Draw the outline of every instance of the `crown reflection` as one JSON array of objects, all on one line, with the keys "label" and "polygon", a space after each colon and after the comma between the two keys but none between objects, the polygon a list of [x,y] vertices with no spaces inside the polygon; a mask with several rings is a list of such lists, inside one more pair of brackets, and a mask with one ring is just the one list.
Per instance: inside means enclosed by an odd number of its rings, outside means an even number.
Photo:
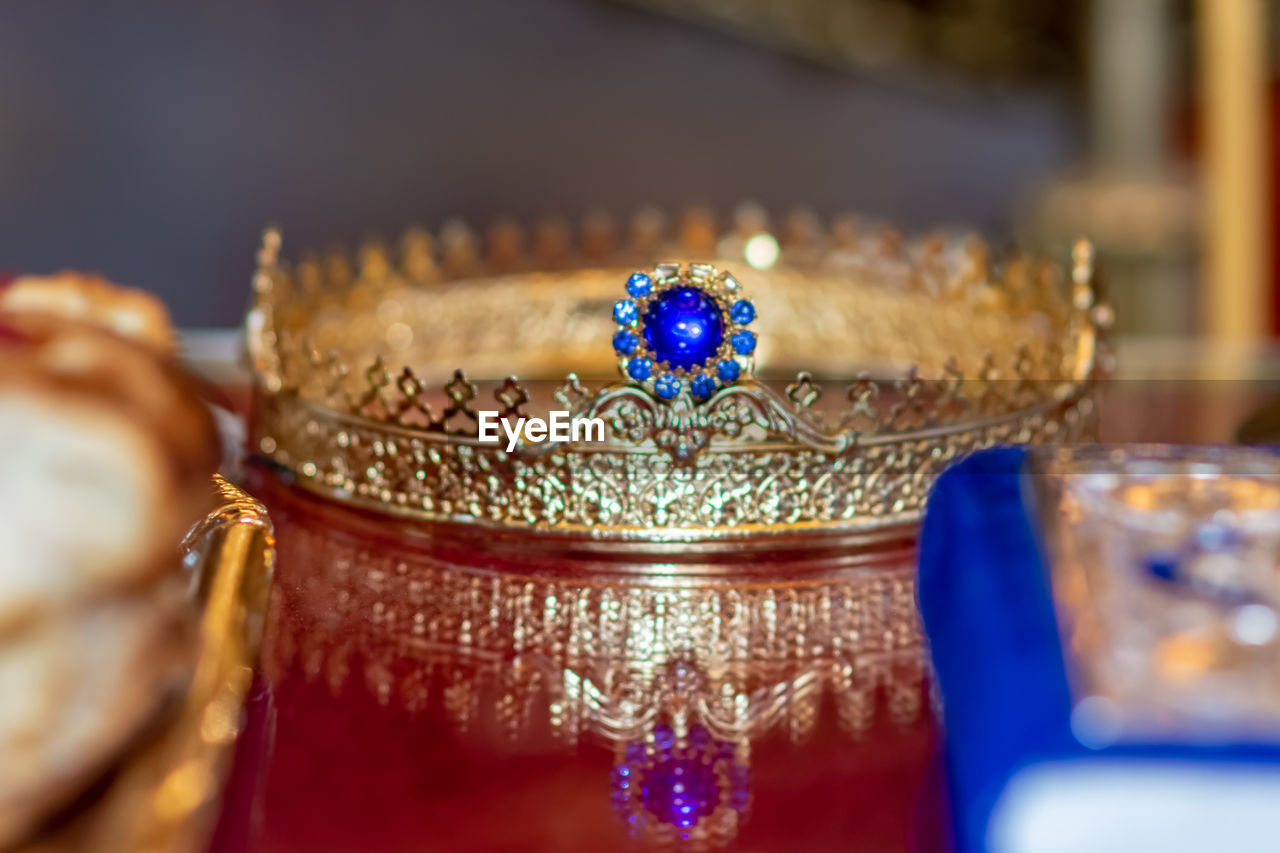
[{"label": "crown reflection", "polygon": [[588,557],[538,556],[524,545],[505,555],[500,542],[488,542],[483,559],[510,561],[498,572],[465,567],[479,554],[467,540],[388,546],[375,523],[314,505],[297,517],[273,505],[282,518],[281,552],[291,556],[281,569],[264,659],[272,681],[297,673],[337,691],[366,690],[380,703],[422,713],[439,708],[461,736],[517,753],[539,743],[554,751],[604,746],[614,755],[611,773],[600,779],[626,834],[656,845],[695,849],[726,844],[750,821],[753,747],[764,737],[804,744],[823,721],[823,707],[834,707],[832,726],[846,737],[859,738],[885,713],[888,722],[907,725],[919,719],[923,696],[922,646],[914,606],[911,553],[882,554],[874,561],[757,561],[745,577],[698,573],[698,566],[647,567],[651,574]]}]

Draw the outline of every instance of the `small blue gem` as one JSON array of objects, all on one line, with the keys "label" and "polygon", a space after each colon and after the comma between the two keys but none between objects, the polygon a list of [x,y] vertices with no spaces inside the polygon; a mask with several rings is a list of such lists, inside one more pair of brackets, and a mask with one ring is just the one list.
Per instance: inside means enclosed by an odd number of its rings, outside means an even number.
[{"label": "small blue gem", "polygon": [[627,372],[630,377],[637,381],[643,381],[649,378],[652,370],[652,363],[650,359],[646,358],[633,358],[628,363],[627,368]]},{"label": "small blue gem", "polygon": [[[654,730],[654,742],[660,748],[671,748],[674,744],[675,738],[673,729],[669,725],[663,724],[658,724]],[[683,768],[679,766],[675,768],[677,775],[683,772]]]},{"label": "small blue gem", "polygon": [[730,310],[730,317],[736,324],[745,325],[750,323],[755,319],[756,313],[753,304],[746,300],[738,300],[732,306]]},{"label": "small blue gem", "polygon": [[613,316],[616,323],[625,326],[630,326],[635,325],[639,316],[637,304],[632,300],[627,299],[617,302],[614,307]]},{"label": "small blue gem", "polygon": [[707,399],[716,391],[716,382],[709,374],[701,373],[692,378],[691,383],[691,390],[694,396],[699,399]]},{"label": "small blue gem", "polygon": [[730,359],[719,362],[717,366],[717,373],[722,382],[731,383],[737,380],[740,374],[740,365],[735,361]]},{"label": "small blue gem", "polygon": [[1144,562],[1146,570],[1155,578],[1166,581],[1173,581],[1177,579],[1180,560],[1178,554],[1162,551],[1158,551],[1148,554]]},{"label": "small blue gem", "polygon": [[731,337],[731,344],[736,352],[743,355],[748,355],[752,353],[756,346],[756,337],[754,333],[744,330],[740,330]]},{"label": "small blue gem", "polygon": [[1200,550],[1208,552],[1220,552],[1240,546],[1242,538],[1238,530],[1229,525],[1216,522],[1210,522],[1200,526],[1195,533],[1195,544]]},{"label": "small blue gem", "polygon": [[623,330],[617,332],[613,338],[613,345],[616,352],[621,355],[629,355],[634,353],[639,343],[638,337],[634,334],[628,331]]},{"label": "small blue gem", "polygon": [[651,287],[651,279],[646,273],[638,272],[631,275],[628,280],[626,288],[628,293],[633,297],[640,298],[649,294]]},{"label": "small blue gem", "polygon": [[724,318],[718,303],[706,291],[693,287],[673,287],[662,292],[648,302],[644,318],[644,337],[650,351],[656,360],[674,368],[688,369],[705,364],[714,357],[722,344],[724,332]]},{"label": "small blue gem", "polygon": [[658,396],[663,399],[671,399],[678,395],[681,389],[681,383],[679,379],[670,374],[664,374],[655,381],[655,390]]}]

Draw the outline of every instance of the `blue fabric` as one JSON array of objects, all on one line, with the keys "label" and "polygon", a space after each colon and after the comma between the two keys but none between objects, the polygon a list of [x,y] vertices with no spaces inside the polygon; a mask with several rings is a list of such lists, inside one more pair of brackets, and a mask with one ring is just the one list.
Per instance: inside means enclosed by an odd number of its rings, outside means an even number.
[{"label": "blue fabric", "polygon": [[1039,527],[1027,498],[1026,449],[999,448],[972,455],[939,477],[929,501],[921,533],[918,588],[919,603],[943,702],[947,764],[958,853],[982,852],[990,816],[1006,784],[1018,770],[1033,764],[1064,759],[1109,758],[1280,762],[1280,748],[1273,745],[1120,744],[1092,751],[1078,743],[1070,731],[1071,696]]}]

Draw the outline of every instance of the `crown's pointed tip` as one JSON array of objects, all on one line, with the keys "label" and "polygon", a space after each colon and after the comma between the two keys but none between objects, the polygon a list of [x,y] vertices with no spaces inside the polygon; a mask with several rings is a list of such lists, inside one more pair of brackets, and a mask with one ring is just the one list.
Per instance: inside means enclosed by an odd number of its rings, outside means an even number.
[{"label": "crown's pointed tip", "polygon": [[265,266],[274,265],[278,259],[282,243],[282,233],[280,227],[273,224],[263,229],[261,243],[258,255],[258,264]]},{"label": "crown's pointed tip", "polygon": [[1071,252],[1073,280],[1079,281],[1086,281],[1092,276],[1095,257],[1095,246],[1091,240],[1080,235],[1073,242]]}]

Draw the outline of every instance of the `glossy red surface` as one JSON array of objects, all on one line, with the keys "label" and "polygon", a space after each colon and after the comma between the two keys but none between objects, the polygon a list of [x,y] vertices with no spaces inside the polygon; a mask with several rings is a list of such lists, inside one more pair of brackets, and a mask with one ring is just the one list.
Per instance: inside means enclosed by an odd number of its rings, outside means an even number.
[{"label": "glossy red surface", "polygon": [[[556,558],[556,551],[499,546],[495,540],[445,541],[303,497],[268,480],[258,484],[277,524],[279,557],[259,679],[213,848],[221,853],[232,851],[605,851],[627,847],[624,817],[611,805],[612,773],[623,746],[593,731],[571,739],[554,733],[546,692],[531,688],[523,694],[526,720],[513,735],[501,696],[529,669],[524,657],[498,654],[507,623],[461,624],[469,643],[416,642],[454,617],[440,603],[478,595],[476,582],[456,580],[472,564],[485,566],[485,585],[514,571],[526,588],[553,577],[562,598],[576,584],[636,590],[636,563]],[[721,835],[728,849],[745,851],[944,850],[945,810],[936,736],[924,694],[917,650],[892,656],[890,681],[871,693],[872,708],[843,704],[838,687],[821,692],[811,727],[771,724],[750,741],[750,805],[736,830]],[[827,554],[814,566],[797,556],[760,555],[747,567],[724,555],[712,585],[747,591],[828,582],[832,577],[889,578],[886,588],[902,594],[902,567],[912,554],[899,551],[885,558],[886,568],[850,565]],[[785,681],[797,671],[781,658],[742,676],[753,684]],[[460,598],[437,595],[440,585],[456,584]],[[585,661],[583,673],[605,666],[598,661]],[[848,725],[849,714],[866,714],[861,723]]]}]

